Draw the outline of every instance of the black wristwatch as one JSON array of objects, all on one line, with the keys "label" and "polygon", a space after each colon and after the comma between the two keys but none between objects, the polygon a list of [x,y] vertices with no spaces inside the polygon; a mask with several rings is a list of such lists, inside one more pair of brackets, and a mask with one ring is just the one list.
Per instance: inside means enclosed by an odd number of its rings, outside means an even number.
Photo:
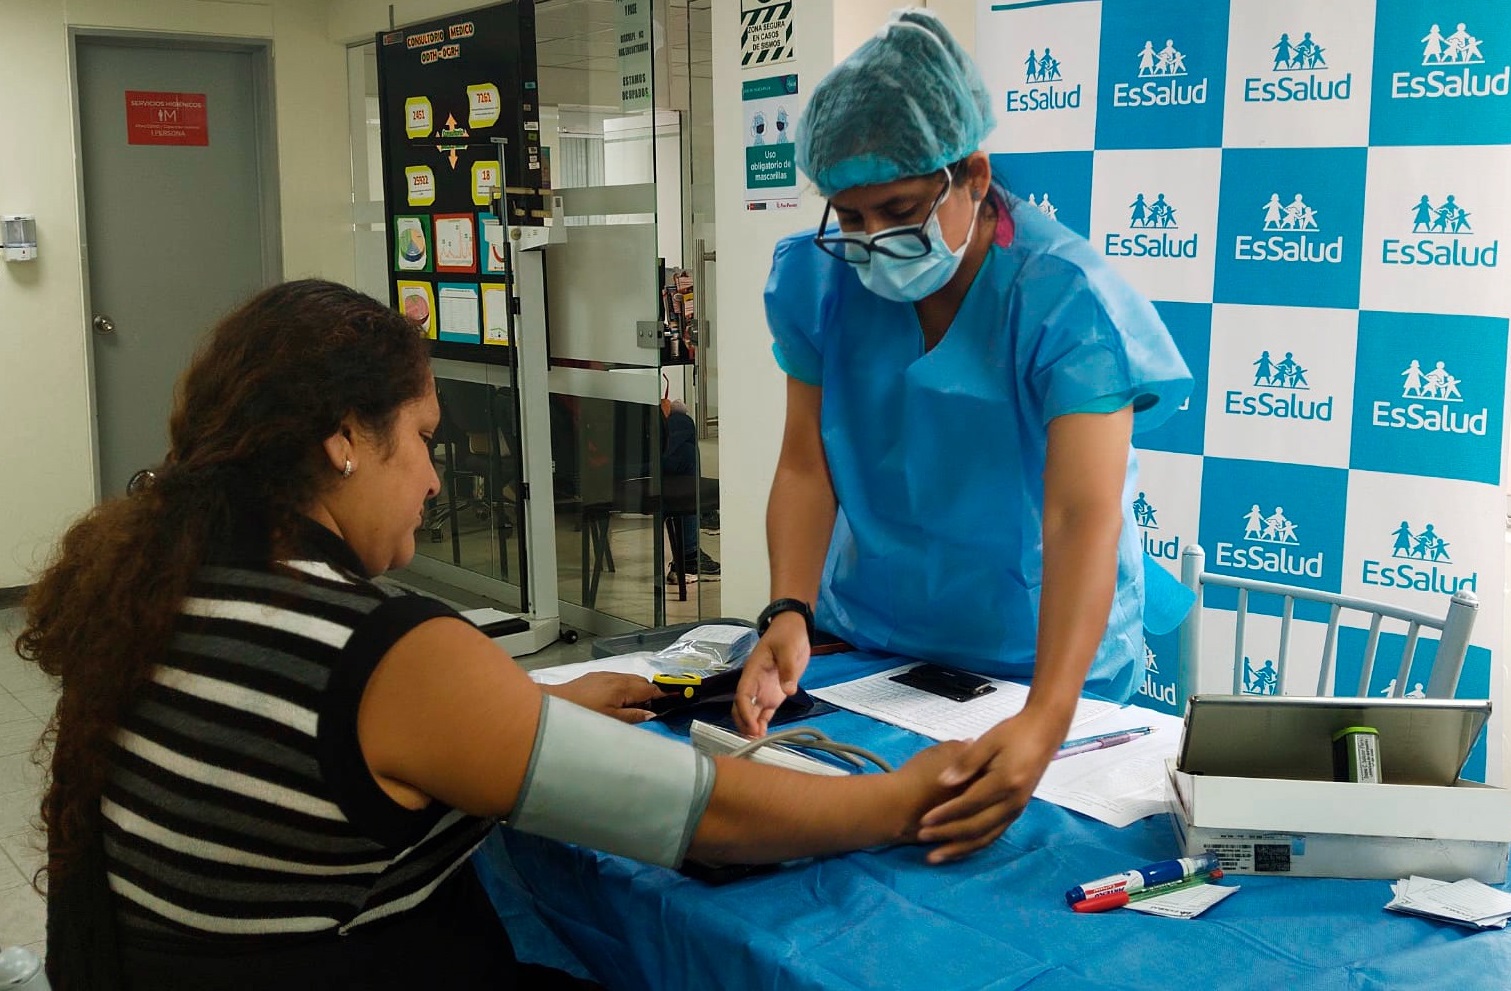
[{"label": "black wristwatch", "polygon": [[764,635],[776,616],[785,612],[796,612],[801,614],[804,619],[810,644],[813,639],[815,630],[813,612],[807,603],[801,600],[790,598],[780,598],[773,601],[762,610],[758,618],[756,628],[759,635]]}]

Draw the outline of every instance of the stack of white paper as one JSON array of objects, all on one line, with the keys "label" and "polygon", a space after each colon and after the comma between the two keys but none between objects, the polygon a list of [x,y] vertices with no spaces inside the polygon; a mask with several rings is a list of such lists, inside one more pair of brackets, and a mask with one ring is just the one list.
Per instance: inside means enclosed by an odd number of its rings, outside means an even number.
[{"label": "stack of white paper", "polygon": [[[1073,755],[1051,763],[1034,794],[1036,798],[1054,803],[1120,828],[1147,816],[1167,812],[1165,761],[1177,753],[1184,720],[1142,708],[1083,698],[1078,704],[1072,723],[1072,737],[1094,736],[1136,727],[1149,727],[1153,732],[1132,742],[1101,750]],[[997,691],[965,702],[957,702],[892,681],[890,677],[913,666],[904,665],[849,682],[812,691],[814,696],[839,706],[941,741],[974,739],[1022,710],[1028,695],[1027,685],[990,678]]]},{"label": "stack of white paper", "polygon": [[1129,743],[1052,760],[1033,796],[1120,828],[1147,816],[1168,812],[1166,761],[1177,754],[1183,727],[1182,718],[1131,706],[1102,715],[1072,730],[1073,737],[1088,737],[1138,727],[1149,727],[1152,732]]},{"label": "stack of white paper", "polygon": [[650,679],[660,672],[654,664],[654,653],[641,651],[622,655],[536,669],[527,673],[537,684],[550,685],[560,685],[594,672],[607,672],[631,674]]},{"label": "stack of white paper", "polygon": [[[1019,683],[987,678],[996,691],[959,703],[894,681],[890,677],[913,668],[914,664],[905,664],[852,681],[811,691],[812,695],[838,706],[940,741],[974,739],[1004,720],[1019,713],[1027,701],[1028,687]],[[1115,703],[1083,699],[1077,705],[1071,726],[1078,727],[1099,716],[1118,709]]]},{"label": "stack of white paper", "polygon": [[1395,898],[1386,905],[1387,909],[1478,929],[1504,928],[1511,917],[1511,894],[1472,879],[1449,882],[1412,875],[1392,885]]}]

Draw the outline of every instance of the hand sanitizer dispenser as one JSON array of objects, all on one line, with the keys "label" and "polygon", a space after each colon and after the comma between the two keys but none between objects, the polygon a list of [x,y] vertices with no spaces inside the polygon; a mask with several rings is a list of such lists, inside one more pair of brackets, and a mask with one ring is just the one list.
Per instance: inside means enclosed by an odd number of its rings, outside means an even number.
[{"label": "hand sanitizer dispenser", "polygon": [[0,247],[3,247],[3,256],[6,261],[29,261],[37,258],[37,242],[35,218],[31,215],[0,215]]}]

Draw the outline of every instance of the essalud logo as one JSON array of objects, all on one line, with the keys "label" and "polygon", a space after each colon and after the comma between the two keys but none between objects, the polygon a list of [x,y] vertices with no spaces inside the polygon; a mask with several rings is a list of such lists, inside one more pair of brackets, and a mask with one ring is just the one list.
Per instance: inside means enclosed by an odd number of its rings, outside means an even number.
[{"label": "essalud logo", "polygon": [[1426,524],[1417,532],[1409,521],[1403,520],[1392,533],[1391,552],[1388,559],[1367,558],[1362,562],[1361,580],[1364,584],[1384,588],[1398,588],[1451,595],[1461,590],[1478,593],[1478,573],[1456,574],[1450,570],[1453,562],[1449,550],[1450,544],[1437,530],[1433,523]]},{"label": "essalud logo", "polygon": [[1499,239],[1477,243],[1471,239],[1476,236],[1469,218],[1472,214],[1450,193],[1436,205],[1425,192],[1411,208],[1411,235],[1422,235],[1414,241],[1399,237],[1383,239],[1380,260],[1386,265],[1406,265],[1495,268],[1498,264]]},{"label": "essalud logo", "polygon": [[1197,257],[1199,236],[1195,233],[1183,240],[1179,235],[1179,224],[1176,217],[1177,211],[1161,191],[1151,201],[1147,194],[1140,192],[1128,206],[1130,213],[1127,231],[1137,233],[1111,232],[1104,237],[1104,253],[1110,257],[1152,258],[1159,259],[1193,259]]},{"label": "essalud logo", "polygon": [[1306,369],[1297,361],[1293,352],[1287,351],[1281,359],[1275,361],[1270,350],[1264,350],[1252,364],[1255,370],[1253,387],[1227,390],[1224,396],[1224,414],[1236,416],[1331,422],[1336,398],[1332,395],[1312,395]]},{"label": "essalud logo", "polygon": [[1291,33],[1282,33],[1276,43],[1269,47],[1274,54],[1270,77],[1250,76],[1244,79],[1243,100],[1250,103],[1294,103],[1336,100],[1341,102],[1351,98],[1353,77],[1351,71],[1333,78],[1325,55],[1326,49],[1314,40],[1311,32],[1304,32],[1300,41],[1293,41]]},{"label": "essalud logo", "polygon": [[1482,48],[1483,40],[1469,31],[1464,22],[1459,22],[1452,33],[1444,35],[1439,24],[1434,23],[1419,42],[1424,45],[1421,66],[1424,71],[1398,71],[1391,74],[1391,99],[1423,99],[1504,96],[1511,94],[1511,63],[1497,69],[1488,66]]},{"label": "essalud logo", "polygon": [[1157,519],[1158,510],[1148,500],[1145,492],[1140,491],[1131,507],[1135,523],[1139,527],[1142,545],[1145,553],[1154,558],[1171,561],[1179,561],[1181,552],[1181,544],[1178,535],[1172,535],[1167,539],[1163,539]]},{"label": "essalud logo", "polygon": [[1243,659],[1244,666],[1242,695],[1278,695],[1279,682],[1278,673],[1273,660],[1267,659],[1256,667],[1246,655]]},{"label": "essalud logo", "polygon": [[1324,553],[1304,554],[1295,522],[1287,517],[1282,506],[1277,506],[1267,515],[1256,502],[1242,518],[1244,530],[1241,542],[1219,541],[1216,548],[1216,564],[1225,568],[1276,575],[1320,579],[1323,573]]},{"label": "essalud logo", "polygon": [[1186,55],[1175,47],[1173,39],[1167,39],[1162,49],[1156,50],[1152,40],[1146,40],[1141,50],[1136,53],[1137,69],[1136,82],[1117,82],[1113,88],[1112,106],[1119,108],[1201,105],[1207,102],[1208,80],[1204,75],[1198,82],[1186,81],[1192,78],[1186,64]]},{"label": "essalud logo", "polygon": [[1075,109],[1081,108],[1083,87],[1079,82],[1073,87],[1065,87],[1061,63],[1047,45],[1040,54],[1031,48],[1024,62],[1025,80],[1023,89],[1007,89],[1005,96],[1005,112],[1012,113],[1052,110]]},{"label": "essalud logo", "polygon": [[1340,235],[1330,240],[1321,236],[1317,210],[1305,203],[1302,193],[1296,192],[1290,203],[1282,203],[1279,192],[1274,192],[1262,207],[1263,218],[1260,236],[1246,234],[1235,237],[1234,258],[1239,261],[1340,264],[1343,260],[1344,237]]},{"label": "essalud logo", "polygon": [[1377,400],[1372,405],[1371,424],[1377,427],[1434,433],[1486,436],[1488,427],[1488,407],[1481,407],[1477,412],[1467,405],[1460,389],[1461,380],[1449,372],[1444,361],[1437,361],[1431,371],[1424,371],[1420,362],[1413,358],[1406,369],[1400,373],[1404,381],[1400,400]]},{"label": "essalud logo", "polygon": [[1034,207],[1051,220],[1057,221],[1058,207],[1052,203],[1048,191],[1038,200],[1033,192],[1029,194],[1027,202],[1030,207]]},{"label": "essalud logo", "polygon": [[1173,707],[1176,703],[1176,686],[1173,681],[1160,684],[1154,679],[1161,673],[1156,661],[1156,655],[1146,641],[1144,646],[1145,664],[1145,678],[1138,690],[1138,694]]}]

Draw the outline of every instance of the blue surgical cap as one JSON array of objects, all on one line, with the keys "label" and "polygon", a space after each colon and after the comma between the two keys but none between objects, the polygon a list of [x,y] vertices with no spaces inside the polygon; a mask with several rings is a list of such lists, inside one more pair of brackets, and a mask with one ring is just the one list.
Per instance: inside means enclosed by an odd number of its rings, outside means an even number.
[{"label": "blue surgical cap", "polygon": [[976,66],[935,15],[921,9],[894,11],[886,26],[830,71],[817,86],[796,127],[796,163],[826,198],[854,186],[882,183],[901,178],[933,173],[977,150],[995,124],[989,94]]}]

